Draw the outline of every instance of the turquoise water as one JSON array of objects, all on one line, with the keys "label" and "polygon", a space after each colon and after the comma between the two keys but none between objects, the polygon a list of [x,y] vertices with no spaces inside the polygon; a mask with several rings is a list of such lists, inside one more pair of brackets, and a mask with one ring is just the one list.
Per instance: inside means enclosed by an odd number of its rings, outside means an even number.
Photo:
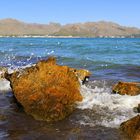
[{"label": "turquoise water", "polygon": [[136,38],[112,38],[114,39],[106,38],[71,38],[67,39],[55,38],[0,38],[0,66],[4,66],[10,69],[20,68],[27,65],[31,65],[36,62],[42,59],[46,59],[50,56],[55,56],[57,59],[59,64],[79,68],[84,68],[90,70],[92,73],[89,83],[81,86],[81,93],[83,97],[83,101],[77,104],[76,109],[69,117],[59,122],[51,124],[44,122],[35,120],[30,116],[29,116],[17,107],[12,95],[9,84],[7,81],[0,80],[0,140],[12,140],[16,139],[25,140],[47,140],[86,140],[129,140],[122,135],[118,129],[121,123],[138,114],[133,112],[133,108],[138,105],[140,99],[140,95],[131,97],[126,95],[124,96],[116,94],[112,94],[111,90],[113,84],[120,80],[127,81],[140,81],[140,39]]},{"label": "turquoise water", "polygon": [[139,74],[140,66],[140,38],[129,38],[125,39],[119,38],[112,38],[114,39],[108,38],[76,38],[72,39],[72,38],[67,39],[55,38],[0,38],[0,64],[3,66],[7,66],[13,68],[19,66],[19,67],[25,65],[34,63],[41,59],[45,59],[49,56],[54,56],[58,59],[58,63],[64,65],[68,65],[72,67],[81,68],[85,68],[89,70],[93,73],[94,78],[123,80],[139,81],[140,72]]}]

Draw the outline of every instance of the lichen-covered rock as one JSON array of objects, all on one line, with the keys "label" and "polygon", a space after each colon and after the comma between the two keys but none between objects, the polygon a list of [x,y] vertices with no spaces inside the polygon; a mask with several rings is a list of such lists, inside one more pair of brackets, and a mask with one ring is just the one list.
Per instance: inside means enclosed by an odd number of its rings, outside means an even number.
[{"label": "lichen-covered rock", "polygon": [[113,89],[113,92],[123,95],[128,94],[126,95],[131,95],[132,96],[140,94],[140,83],[132,82],[118,82],[115,86],[114,84],[112,91]]},{"label": "lichen-covered rock", "polygon": [[51,57],[47,60],[43,60],[39,62],[34,66],[27,68],[23,69],[22,71],[18,71],[11,74],[9,74],[5,73],[5,78],[10,81],[11,87],[13,91],[14,95],[19,103],[23,106],[25,112],[33,116],[36,120],[55,121],[60,120],[64,118],[70,114],[74,109],[75,103],[78,101],[82,101],[82,97],[80,93],[80,83],[75,73],[78,71],[73,71],[73,69],[66,66],[60,66],[56,64],[56,62],[55,58]]},{"label": "lichen-covered rock", "polygon": [[126,135],[132,140],[140,140],[140,115],[137,115],[137,116],[127,121],[122,123],[120,126],[121,131]]}]

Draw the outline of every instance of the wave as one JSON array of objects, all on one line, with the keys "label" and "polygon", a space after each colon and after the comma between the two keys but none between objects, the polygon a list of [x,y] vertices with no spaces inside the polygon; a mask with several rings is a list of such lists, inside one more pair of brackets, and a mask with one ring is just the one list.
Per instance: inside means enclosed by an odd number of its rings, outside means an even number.
[{"label": "wave", "polygon": [[[106,81],[92,81],[89,86],[82,85],[81,89],[81,93],[83,97],[84,98],[82,102],[78,103],[77,104],[77,108],[78,108],[86,112],[87,113],[82,114],[83,118],[82,116],[78,123],[80,123],[84,125],[88,125],[92,126],[99,125],[107,127],[119,127],[120,124],[125,121],[136,115],[136,113],[134,113],[133,108],[137,106],[140,102],[140,95],[135,96],[121,95],[117,94],[113,94],[111,91],[111,85]],[[101,86],[96,86],[96,85],[100,85]]]}]

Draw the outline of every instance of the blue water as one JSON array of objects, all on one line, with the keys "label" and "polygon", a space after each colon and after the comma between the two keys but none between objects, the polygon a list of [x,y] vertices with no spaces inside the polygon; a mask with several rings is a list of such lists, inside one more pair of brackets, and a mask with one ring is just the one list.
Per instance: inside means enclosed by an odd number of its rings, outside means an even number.
[{"label": "blue water", "polygon": [[0,66],[4,66],[10,69],[20,68],[27,65],[31,65],[42,59],[46,59],[50,56],[56,56],[59,65],[66,65],[77,68],[82,68],[90,70],[92,73],[91,79],[87,85],[82,85],[81,90],[83,97],[83,101],[78,105],[76,110],[67,118],[59,122],[53,124],[49,124],[45,122],[36,121],[21,110],[17,106],[13,100],[11,91],[7,90],[5,94],[2,94],[1,88],[5,87],[6,83],[0,83],[0,140],[14,140],[12,139],[30,140],[39,139],[44,140],[48,139],[49,140],[77,140],[81,139],[88,140],[126,140],[118,129],[119,125],[126,120],[127,120],[136,115],[133,111],[133,107],[137,106],[140,99],[140,95],[132,97],[130,96],[123,96],[116,94],[112,94],[111,90],[114,83],[120,80],[127,81],[140,81],[140,39],[136,38],[97,38],[33,38],[0,38]]},{"label": "blue water", "polygon": [[18,66],[19,67],[29,64],[35,63],[41,59],[45,59],[49,56],[55,56],[57,59],[59,64],[64,65],[68,65],[72,67],[80,68],[84,68],[90,70],[93,74],[92,78],[99,79],[111,79],[115,80],[134,81],[139,81],[140,73],[140,38],[112,38],[114,39],[108,38],[52,38],[0,38],[0,65],[9,67],[13,68]]}]

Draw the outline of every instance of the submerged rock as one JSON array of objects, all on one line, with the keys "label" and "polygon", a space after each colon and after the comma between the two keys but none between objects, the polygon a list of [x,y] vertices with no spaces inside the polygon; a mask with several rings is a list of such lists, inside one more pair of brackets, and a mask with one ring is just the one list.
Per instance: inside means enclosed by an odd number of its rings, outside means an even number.
[{"label": "submerged rock", "polygon": [[122,123],[120,126],[121,131],[123,131],[123,133],[129,137],[130,137],[131,140],[140,140],[140,115],[137,115],[137,116],[127,121]]},{"label": "submerged rock", "polygon": [[[75,104],[78,101],[82,101],[82,97],[80,93],[80,85],[79,78],[83,81],[85,77],[89,77],[90,73],[88,71],[84,70],[78,70],[64,66],[57,65],[56,62],[55,58],[51,57],[47,60],[43,60],[39,62],[34,66],[27,68],[23,69],[22,71],[18,71],[11,74],[5,73],[5,78],[10,81],[11,87],[13,91],[13,93],[17,100],[23,107],[26,113],[32,115],[35,119],[40,120],[51,121],[55,121],[60,120],[64,118],[70,114],[74,110]],[[84,73],[85,75],[82,74]]]},{"label": "submerged rock", "polygon": [[140,83],[132,82],[118,82],[117,84],[113,86],[113,89],[112,89],[114,93],[119,93],[117,94],[125,95],[125,94],[133,96],[136,95],[140,94]]},{"label": "submerged rock", "polygon": [[5,115],[0,114],[0,121],[5,121],[7,119]]}]

